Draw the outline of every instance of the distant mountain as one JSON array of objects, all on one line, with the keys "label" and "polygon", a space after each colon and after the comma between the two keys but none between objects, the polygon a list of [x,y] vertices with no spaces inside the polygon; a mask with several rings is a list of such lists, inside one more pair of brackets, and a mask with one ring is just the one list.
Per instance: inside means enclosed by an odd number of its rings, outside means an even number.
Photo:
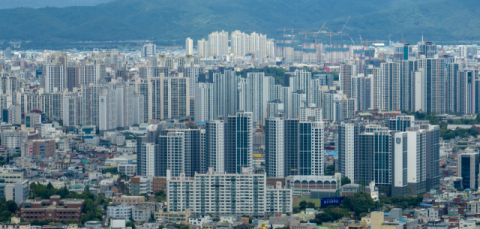
[{"label": "distant mountain", "polygon": [[59,7],[80,6],[94,6],[99,4],[109,2],[113,0],[0,0],[0,9],[7,9],[21,7],[35,8],[52,7]]},{"label": "distant mountain", "polygon": [[[326,30],[336,33],[342,28],[347,18],[351,17],[343,33],[348,33],[358,42],[360,34],[364,39],[378,39],[387,40],[390,34],[393,40],[401,40],[402,32],[406,41],[416,42],[420,39],[421,31],[425,31],[425,39],[437,41],[447,40],[451,41],[476,39],[480,37],[480,31],[477,27],[479,20],[480,1],[474,0],[451,1],[447,0],[370,0],[366,1],[348,0],[227,0],[117,0],[94,6],[80,6],[61,8],[20,8],[0,10],[0,40],[27,40],[52,44],[80,41],[102,41],[144,39],[149,39],[162,44],[182,44],[187,36],[196,39],[206,37],[211,31],[224,30],[231,32],[236,29],[247,32],[258,32],[265,33],[270,37],[279,38],[283,36],[283,31],[276,30],[282,28],[300,28],[294,34],[307,30],[316,31],[327,20]],[[323,36],[318,36],[326,42],[330,38]]]}]

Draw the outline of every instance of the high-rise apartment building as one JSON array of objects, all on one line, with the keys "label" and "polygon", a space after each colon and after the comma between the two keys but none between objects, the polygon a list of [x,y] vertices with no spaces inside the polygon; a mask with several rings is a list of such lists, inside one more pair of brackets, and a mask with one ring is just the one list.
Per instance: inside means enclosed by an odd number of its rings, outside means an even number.
[{"label": "high-rise apartment building", "polygon": [[208,40],[210,52],[210,56],[216,56],[220,57],[221,56],[228,55],[228,38],[229,40],[228,32],[222,31],[220,32],[214,32],[209,35],[208,36]]},{"label": "high-rise apartment building", "polygon": [[345,95],[349,98],[352,98],[352,87],[351,89],[352,77],[353,77],[357,75],[357,65],[343,64],[340,67],[340,74],[339,76],[341,89]]},{"label": "high-rise apartment building", "polygon": [[214,84],[210,83],[195,83],[195,101],[194,99],[195,107],[195,122],[204,122],[214,120],[215,116],[214,109],[216,99],[214,95]]},{"label": "high-rise apartment building", "polygon": [[253,124],[253,114],[250,112],[239,112],[234,116],[228,116],[227,121],[225,124],[225,172],[230,173],[241,173],[241,168],[248,168],[253,171]]},{"label": "high-rise apartment building", "polygon": [[214,171],[218,173],[223,173],[225,170],[225,123],[220,120],[211,120],[206,123],[206,152],[207,168],[213,168],[213,172]]},{"label": "high-rise apartment building", "polygon": [[146,57],[152,56],[156,56],[156,45],[154,44],[147,44],[143,45],[141,52],[141,56],[145,58]]},{"label": "high-rise apartment building", "polygon": [[185,49],[185,53],[187,56],[192,55],[193,55],[193,41],[189,36],[186,40]]},{"label": "high-rise apartment building", "polygon": [[46,68],[45,77],[45,92],[48,93],[59,92],[63,92],[64,86],[65,75],[64,66],[60,64],[55,64],[53,65],[48,65],[44,68]]},{"label": "high-rise apartment building", "polygon": [[158,141],[158,149],[155,156],[155,176],[160,177],[167,177],[167,170],[171,170],[171,177],[180,177],[181,173],[185,175],[185,132],[169,132],[164,135],[160,135]]},{"label": "high-rise apartment building", "polygon": [[272,214],[284,214],[292,212],[292,189],[281,188],[281,183],[277,183],[275,188],[267,187],[266,174],[255,174],[248,168],[243,168],[240,173],[228,174],[230,173],[219,173],[210,168],[208,172],[204,174],[196,174],[194,178],[188,178],[184,177],[174,178],[167,177],[167,183],[168,191],[167,195],[168,211],[174,212],[189,209],[197,213],[204,214],[211,214],[216,216],[227,215],[246,215],[259,216],[267,213]]},{"label": "high-rise apartment building", "polygon": [[285,155],[284,146],[285,148],[284,137],[285,131],[284,124],[285,124],[283,119],[279,117],[273,117],[265,120],[265,168],[267,177],[284,178],[285,176],[284,172],[285,170],[284,166],[285,162]]},{"label": "high-rise apartment building", "polygon": [[478,152],[466,152],[458,155],[457,164],[458,162],[458,177],[462,177],[463,187],[465,189],[478,189],[479,187],[479,179],[478,177],[479,173],[480,157]]}]

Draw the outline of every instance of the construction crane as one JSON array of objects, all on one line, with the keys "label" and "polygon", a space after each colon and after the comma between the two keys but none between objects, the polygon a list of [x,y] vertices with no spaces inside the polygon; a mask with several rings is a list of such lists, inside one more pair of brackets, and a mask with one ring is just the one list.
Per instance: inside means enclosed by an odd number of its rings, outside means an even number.
[{"label": "construction crane", "polygon": [[299,33],[299,35],[305,34],[303,35],[305,35],[305,39],[307,39],[307,34],[317,34],[322,33],[322,30],[326,24],[328,20],[326,21],[325,21],[321,28],[320,28],[318,32],[307,32]]},{"label": "construction crane", "polygon": [[343,33],[343,31],[345,28],[350,18],[350,16],[348,17],[346,22],[341,30],[340,32],[339,30],[339,34]]},{"label": "construction crane", "polygon": [[350,39],[355,46],[355,43],[353,39],[352,39],[350,35],[347,34]]},{"label": "construction crane", "polygon": [[293,40],[294,34],[294,30],[299,30],[301,29],[288,28],[284,28],[282,29],[276,29],[279,30],[283,30],[283,34],[284,42],[285,42],[286,35],[286,31],[289,30],[293,31],[292,32],[292,42]]},{"label": "construction crane", "polygon": [[343,45],[343,35],[349,36],[352,42],[353,43],[354,43],[352,38],[351,38],[349,34],[343,34],[343,32],[350,18],[350,15],[347,19],[346,23],[344,25],[340,31],[336,34],[331,33],[329,36],[330,36],[330,46],[332,45],[332,41],[331,40],[332,36],[341,36],[341,42]]},{"label": "construction crane", "polygon": [[[327,35],[324,36],[329,36],[330,38],[330,46],[332,46],[332,36],[339,36],[344,37],[342,36],[347,36],[351,37],[350,36],[349,34],[339,33],[331,33]],[[342,42],[343,44],[343,40],[342,38]],[[352,41],[353,43],[353,38]]]}]

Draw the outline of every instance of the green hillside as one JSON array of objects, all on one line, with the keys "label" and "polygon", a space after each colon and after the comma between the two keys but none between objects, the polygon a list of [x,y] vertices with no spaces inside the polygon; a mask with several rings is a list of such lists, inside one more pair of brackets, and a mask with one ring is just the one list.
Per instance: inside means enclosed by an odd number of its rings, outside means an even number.
[{"label": "green hillside", "polygon": [[[302,29],[295,32],[318,30],[325,20],[329,20],[326,27],[327,31],[338,32],[345,22],[348,16],[352,16],[343,33],[349,33],[356,41],[361,34],[363,39],[387,39],[390,34],[393,40],[401,40],[401,32],[407,41],[416,42],[420,37],[421,31],[425,31],[425,39],[443,41],[473,40],[480,36],[480,31],[474,26],[480,19],[478,12],[480,1],[466,0],[456,2],[441,0],[372,0],[368,1],[348,0],[244,0],[240,1],[222,0],[117,0],[111,2],[94,6],[81,6],[62,8],[20,8],[0,10],[0,40],[31,40],[34,44],[52,46],[80,41],[108,41],[148,39],[160,44],[173,44],[182,45],[186,37],[197,39],[205,37],[212,31],[223,30],[231,32],[236,29],[247,32],[255,31],[265,33],[270,37],[280,38],[284,32],[276,30],[285,27]],[[325,42],[329,39],[322,36]]]}]

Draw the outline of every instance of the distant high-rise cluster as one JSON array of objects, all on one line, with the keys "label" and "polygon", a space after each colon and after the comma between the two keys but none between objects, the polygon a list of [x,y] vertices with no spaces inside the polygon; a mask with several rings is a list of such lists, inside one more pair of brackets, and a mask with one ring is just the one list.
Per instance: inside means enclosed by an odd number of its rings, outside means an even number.
[{"label": "distant high-rise cluster", "polygon": [[208,35],[208,40],[202,39],[197,42],[198,55],[203,58],[210,57],[219,57],[226,56],[230,54],[241,57],[250,55],[254,58],[262,59],[267,58],[274,58],[275,54],[274,45],[273,41],[267,39],[266,35],[260,34],[253,32],[249,35],[237,30],[231,34],[229,47],[229,39],[228,32],[223,31],[221,32],[214,32]]}]

